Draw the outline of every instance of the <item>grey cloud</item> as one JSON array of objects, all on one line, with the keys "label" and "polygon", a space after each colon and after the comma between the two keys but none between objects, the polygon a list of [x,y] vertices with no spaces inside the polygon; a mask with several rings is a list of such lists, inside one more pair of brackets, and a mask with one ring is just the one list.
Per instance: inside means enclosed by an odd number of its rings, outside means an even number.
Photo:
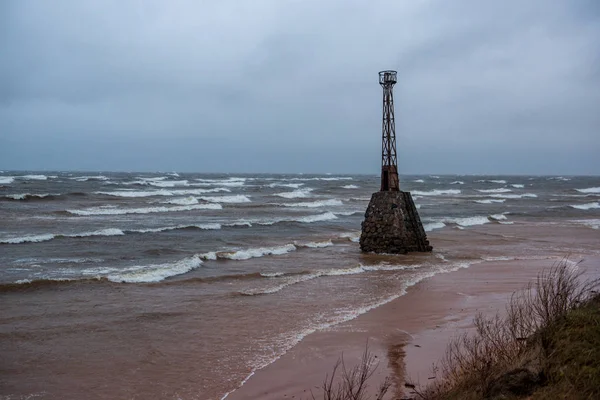
[{"label": "grey cloud", "polygon": [[298,172],[353,172],[376,173],[379,167],[381,95],[376,73],[381,69],[399,69],[399,81],[395,90],[399,150],[402,171],[429,173],[598,173],[600,81],[600,9],[595,1],[517,1],[435,0],[408,2],[378,1],[184,1],[23,2],[17,0],[1,2],[0,14],[0,163],[1,169],[91,169]]}]

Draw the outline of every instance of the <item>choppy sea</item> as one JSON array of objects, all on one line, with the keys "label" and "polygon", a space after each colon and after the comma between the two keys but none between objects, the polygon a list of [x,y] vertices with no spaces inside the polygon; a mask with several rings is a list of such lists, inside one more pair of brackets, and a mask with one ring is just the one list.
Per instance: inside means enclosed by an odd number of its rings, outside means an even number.
[{"label": "choppy sea", "polygon": [[[490,251],[473,257],[458,250],[399,258],[362,255],[357,247],[361,224],[371,193],[378,190],[379,177],[374,175],[135,173],[103,173],[7,171],[0,173],[0,282],[9,319],[0,321],[0,334],[25,329],[28,333],[55,329],[48,345],[61,350],[61,355],[48,352],[27,370],[11,370],[1,395],[45,394],[49,399],[66,390],[66,383],[59,378],[61,368],[68,368],[68,376],[81,374],[82,387],[69,392],[67,398],[87,393],[85,383],[95,384],[105,374],[117,389],[100,398],[120,398],[162,390],[160,398],[221,398],[234,389],[255,370],[269,364],[311,332],[339,324],[403,294],[408,287],[429,276],[465,267],[484,259],[503,256]],[[551,227],[557,224],[593,230],[600,229],[600,177],[578,176],[424,176],[401,176],[401,189],[412,193],[426,231],[433,234],[450,230],[470,230],[486,225],[503,225]],[[5,347],[6,362],[23,362],[20,358],[40,351],[35,335],[22,343],[19,352]],[[59,363],[65,354],[78,361],[77,369]],[[33,283],[35,291],[18,292]],[[522,254],[531,256],[531,249],[522,249]],[[77,343],[87,349],[83,357]],[[327,302],[320,294],[327,292]]]}]

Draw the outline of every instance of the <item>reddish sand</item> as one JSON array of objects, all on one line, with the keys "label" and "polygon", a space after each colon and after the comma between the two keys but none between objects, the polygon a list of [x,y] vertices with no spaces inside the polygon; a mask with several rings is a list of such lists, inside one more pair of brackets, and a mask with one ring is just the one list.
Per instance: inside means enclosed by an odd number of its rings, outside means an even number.
[{"label": "reddish sand", "polygon": [[[490,314],[503,309],[511,294],[537,275],[540,270],[552,264],[551,260],[488,261],[455,272],[437,275],[421,282],[409,289],[407,294],[389,303],[336,327],[333,331],[318,332],[308,336],[298,345],[274,363],[257,372],[240,388],[228,396],[227,400],[252,399],[311,399],[310,389],[319,399],[319,388],[326,374],[331,372],[332,366],[343,352],[347,365],[356,363],[364,349],[367,338],[371,350],[381,362],[371,382],[373,390],[385,376],[392,376],[394,383],[390,397],[408,395],[404,385],[405,380],[426,384],[434,375],[431,367],[443,354],[447,343],[452,336],[463,332],[472,326],[472,318],[479,311]],[[600,258],[587,258],[587,265],[600,265]]]}]

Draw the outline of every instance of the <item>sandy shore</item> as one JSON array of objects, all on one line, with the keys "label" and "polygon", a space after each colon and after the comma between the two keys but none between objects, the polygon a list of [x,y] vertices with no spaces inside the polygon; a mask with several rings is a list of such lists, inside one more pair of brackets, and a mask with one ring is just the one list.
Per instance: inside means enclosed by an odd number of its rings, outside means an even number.
[{"label": "sandy shore", "polygon": [[[482,262],[454,272],[441,274],[425,280],[408,289],[407,294],[330,330],[317,332],[306,337],[296,346],[276,361],[254,374],[238,389],[228,396],[226,400],[253,399],[311,399],[311,388],[318,399],[319,387],[342,353],[347,364],[357,363],[368,339],[369,347],[381,362],[370,385],[374,387],[387,376],[393,377],[394,383],[391,398],[408,394],[404,386],[406,380],[425,384],[434,377],[431,366],[440,359],[450,338],[472,327],[472,318],[479,312],[491,314],[503,309],[511,294],[522,287],[542,270],[561,258],[554,253],[549,253],[547,257],[533,259],[514,257],[510,260]],[[581,265],[596,275],[600,262],[600,256],[588,253]],[[554,235],[555,239],[565,246],[564,240]],[[537,241],[544,241],[548,238],[536,237]]]}]

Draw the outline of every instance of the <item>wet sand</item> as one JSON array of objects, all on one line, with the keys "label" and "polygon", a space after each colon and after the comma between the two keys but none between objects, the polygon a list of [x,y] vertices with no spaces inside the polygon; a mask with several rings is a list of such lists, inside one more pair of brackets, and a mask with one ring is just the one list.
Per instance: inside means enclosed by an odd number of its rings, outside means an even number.
[{"label": "wet sand", "polygon": [[[543,269],[551,266],[561,258],[555,251],[563,251],[570,246],[575,250],[562,254],[574,261],[581,261],[579,268],[583,268],[588,276],[598,276],[600,272],[600,255],[593,249],[600,238],[600,232],[587,230],[557,229],[552,232],[524,227],[516,229],[503,227],[494,229],[480,229],[477,234],[511,236],[523,239],[522,244],[504,248],[509,253],[522,253],[520,249],[537,248],[548,245],[547,258],[540,254],[530,257],[522,255],[516,259],[484,262],[454,272],[439,274],[423,281],[408,289],[407,294],[332,329],[311,334],[290,351],[276,361],[253,375],[238,389],[228,396],[227,400],[254,399],[310,399],[312,390],[317,399],[320,394],[319,388],[342,352],[346,363],[349,367],[357,363],[367,343],[380,362],[370,385],[373,391],[386,376],[391,377],[393,384],[389,398],[401,398],[411,393],[403,384],[409,382],[424,385],[436,376],[431,367],[443,356],[447,343],[451,338],[472,328],[472,319],[479,311],[489,315],[503,310],[512,293],[522,288]],[[436,238],[442,242],[450,237],[439,233]]]}]

